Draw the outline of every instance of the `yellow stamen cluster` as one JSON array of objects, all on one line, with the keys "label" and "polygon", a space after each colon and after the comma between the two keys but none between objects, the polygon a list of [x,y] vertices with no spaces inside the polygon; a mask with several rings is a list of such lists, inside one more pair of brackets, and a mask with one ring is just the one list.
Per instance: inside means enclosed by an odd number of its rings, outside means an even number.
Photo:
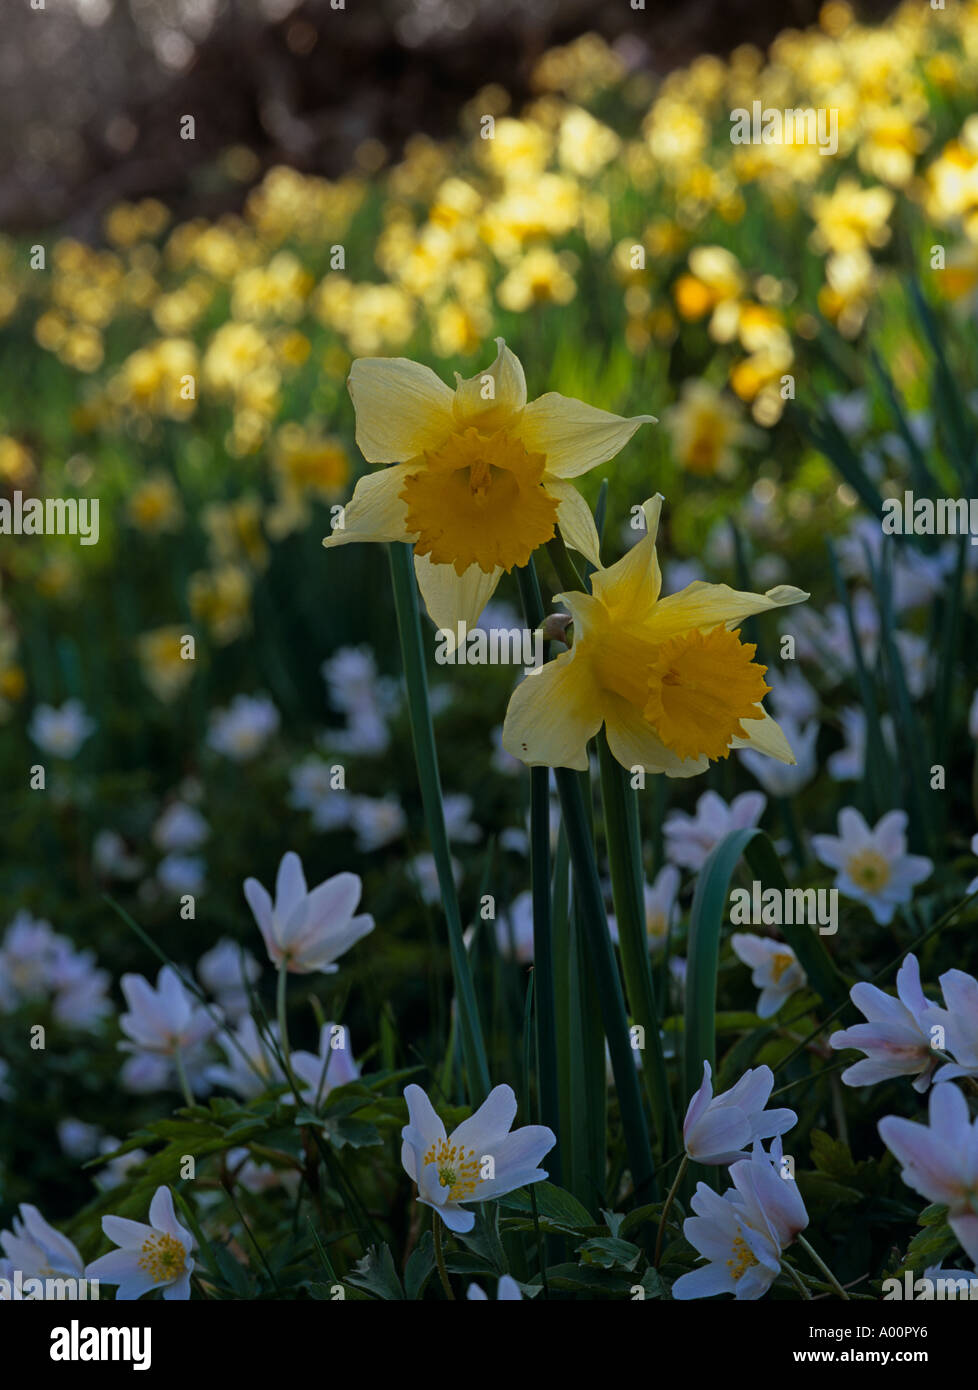
[{"label": "yellow stamen cluster", "polygon": [[871,847],[855,853],[846,863],[846,872],[853,883],[871,892],[878,892],[884,888],[891,876],[890,866],[883,854]]},{"label": "yellow stamen cluster", "polygon": [[458,575],[474,564],[486,573],[525,565],[535,549],[555,535],[557,503],[541,485],[546,462],[543,454],[528,452],[521,442],[504,430],[486,434],[471,426],[450,436],[442,446],[423,455],[423,466],[406,477],[400,495],[407,507],[406,530],[417,535],[415,553],[428,556],[436,564],[453,564]]},{"label": "yellow stamen cluster", "polygon": [[767,668],[752,661],[757,647],[740,642],[738,631],[731,632],[721,625],[706,633],[694,629],[668,640],[658,649],[648,674],[648,696],[643,713],[665,745],[682,758],[727,758],[733,737],[747,737],[741,721],[761,717],[757,705],[769,689],[763,678]]},{"label": "yellow stamen cluster", "polygon": [[177,1278],[183,1270],[186,1258],[186,1252],[182,1243],[171,1235],[161,1232],[154,1232],[142,1245],[138,1267],[150,1274],[156,1284],[169,1282]]},{"label": "yellow stamen cluster", "polygon": [[472,1196],[480,1180],[480,1165],[475,1152],[449,1143],[446,1138],[431,1146],[425,1155],[425,1164],[436,1164],[440,1185],[448,1188],[449,1201],[464,1201]]},{"label": "yellow stamen cluster", "polygon": [[788,954],[779,952],[772,956],[771,961],[771,973],[773,982],[777,983],[785,972],[795,963],[794,957]]},{"label": "yellow stamen cluster", "polygon": [[733,1242],[733,1256],[725,1262],[735,1282],[739,1281],[746,1271],[760,1262],[750,1249],[742,1235],[738,1235]]}]

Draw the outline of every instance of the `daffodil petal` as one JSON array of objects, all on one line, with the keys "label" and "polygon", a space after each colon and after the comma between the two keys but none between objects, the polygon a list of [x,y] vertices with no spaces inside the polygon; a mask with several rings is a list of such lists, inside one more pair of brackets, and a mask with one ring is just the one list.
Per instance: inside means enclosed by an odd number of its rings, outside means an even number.
[{"label": "daffodil petal", "polygon": [[709,758],[681,759],[664,745],[636,707],[622,697],[606,692],[605,724],[609,747],[616,760],[627,769],[642,766],[647,772],[662,773],[673,778],[687,778],[704,772],[709,766]]},{"label": "daffodil petal", "polygon": [[751,748],[786,764],[795,765],[797,760],[780,725],[764,710],[758,719],[744,719],[740,721],[747,734],[746,738],[734,737],[730,744],[733,748]]},{"label": "daffodil petal", "polygon": [[352,499],[344,506],[341,521],[323,541],[324,546],[330,547],[355,542],[378,542],[401,541],[414,539],[406,529],[407,508],[400,496],[406,474],[411,471],[410,465],[401,464],[366,475],[358,481]]},{"label": "daffodil petal", "polygon": [[663,497],[657,494],[643,505],[646,527],[645,533],[620,560],[608,568],[600,570],[592,577],[592,593],[621,619],[645,613],[657,600],[661,589],[661,574],[655,545]]},{"label": "daffodil petal", "polygon": [[489,574],[476,565],[469,566],[460,577],[452,564],[435,564],[426,556],[415,555],[415,572],[425,606],[436,627],[455,631],[458,623],[464,621],[470,629],[474,627],[497,586],[503,570],[498,567]]},{"label": "daffodil petal", "polygon": [[587,744],[601,726],[601,693],[595,684],[588,664],[571,651],[546,664],[536,673],[526,676],[513,693],[504,722],[502,741],[505,750],[529,766],[569,767],[583,772],[588,769]]},{"label": "daffodil petal", "polygon": [[566,544],[580,553],[594,565],[600,566],[599,539],[592,514],[586,502],[573,484],[561,479],[544,477],[544,490],[558,502],[557,525]]},{"label": "daffodil petal", "polygon": [[454,393],[431,369],[408,359],[399,358],[359,358],[353,362],[348,380],[348,388],[356,411],[356,442],[366,460],[372,463],[406,462],[442,444],[455,427],[452,410]]},{"label": "daffodil petal", "polygon": [[694,628],[708,629],[724,624],[731,629],[751,615],[807,600],[811,595],[790,585],[781,585],[762,594],[734,590],[726,585],[695,581],[684,589],[659,601],[649,619],[648,632],[649,639],[659,642]]},{"label": "daffodil petal", "polygon": [[614,457],[625,445],[643,423],[655,423],[655,417],[646,414],[625,419],[575,399],[551,392],[526,405],[519,422],[519,433],[526,449],[545,454],[547,472],[560,478],[573,478]]},{"label": "daffodil petal", "polygon": [[[507,347],[503,338],[497,337],[497,357],[490,367],[470,378],[464,379],[457,373],[453,409],[456,420],[463,426],[473,426],[482,430],[498,428],[524,409],[527,399],[527,390],[523,367],[516,355]],[[493,393],[487,397],[487,387],[491,380]]]}]

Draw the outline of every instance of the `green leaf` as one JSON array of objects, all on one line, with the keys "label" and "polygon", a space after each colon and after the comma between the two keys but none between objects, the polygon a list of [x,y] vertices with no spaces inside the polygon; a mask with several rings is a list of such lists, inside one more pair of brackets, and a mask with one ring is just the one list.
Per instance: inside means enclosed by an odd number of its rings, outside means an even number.
[{"label": "green leaf", "polygon": [[381,1246],[372,1245],[354,1267],[353,1272],[346,1276],[346,1282],[363,1289],[386,1301],[399,1301],[404,1299],[405,1295],[396,1271],[392,1255],[388,1245]]},{"label": "green leaf", "polygon": [[415,1249],[409,1258],[405,1267],[404,1284],[406,1298],[413,1301],[420,1299],[427,1283],[435,1270],[435,1260],[433,1240],[431,1231],[425,1231]]},{"label": "green leaf", "polygon": [[[595,1226],[594,1216],[569,1192],[547,1181],[533,1184],[539,1216],[571,1229]],[[532,1216],[531,1200],[528,1188],[521,1188],[500,1198],[499,1205],[508,1210],[515,1210]]]},{"label": "green leaf", "polygon": [[811,1147],[812,1159],[817,1169],[831,1178],[842,1179],[853,1177],[858,1171],[848,1146],[840,1140],[834,1139],[823,1130],[813,1130],[811,1136]]},{"label": "green leaf", "polygon": [[606,1269],[619,1267],[631,1272],[643,1255],[642,1249],[631,1242],[611,1237],[589,1239],[578,1247],[582,1265],[591,1265]]},{"label": "green leaf", "polygon": [[912,1239],[908,1248],[904,1267],[914,1270],[940,1263],[959,1248],[957,1238],[946,1223],[927,1226]]},{"label": "green leaf", "polygon": [[709,1062],[712,1073],[716,1072],[716,1049],[715,1030],[717,977],[720,939],[723,925],[727,918],[730,879],[746,846],[758,832],[754,827],[733,831],[714,848],[701,869],[697,878],[690,918],[688,943],[684,1043],[685,1103],[697,1091],[702,1081],[704,1061]]}]

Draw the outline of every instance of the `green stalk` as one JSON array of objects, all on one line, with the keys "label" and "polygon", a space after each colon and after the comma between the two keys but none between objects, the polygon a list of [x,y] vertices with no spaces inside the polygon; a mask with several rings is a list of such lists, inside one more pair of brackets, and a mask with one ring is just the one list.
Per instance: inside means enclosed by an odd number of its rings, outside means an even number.
[{"label": "green stalk", "polygon": [[684,1179],[689,1162],[688,1155],[684,1153],[682,1160],[664,1203],[657,1234],[653,1262],[653,1267],[658,1268],[661,1258],[667,1218],[678,1191]]},{"label": "green stalk", "polygon": [[177,1046],[174,1050],[174,1063],[180,1088],[188,1108],[194,1108],[195,1102],[192,1091],[190,1087],[181,1047]]},{"label": "green stalk", "polygon": [[[637,1198],[647,1200],[655,1184],[653,1158],[630,1039],[621,982],[611,941],[596,862],[593,835],[579,775],[568,768],[557,768],[556,775],[563,822],[567,832],[576,892],[576,902],[589,954],[617,1090],[628,1157]],[[567,590],[583,590],[585,586],[559,533],[546,546],[562,587]]]},{"label": "green stalk", "polygon": [[619,936],[620,953],[631,1014],[644,1030],[643,1073],[662,1157],[678,1148],[678,1134],[672,1109],[649,954],[641,880],[641,851],[635,793],[627,782],[627,773],[612,754],[603,731],[597,736],[606,843]]},{"label": "green stalk", "polygon": [[276,1009],[279,1032],[279,1042],[284,1071],[291,1087],[299,1100],[300,1094],[291,1065],[291,1051],[289,1041],[287,1021],[287,985],[288,971],[285,959],[279,963],[276,996]]},{"label": "green stalk", "polygon": [[571,1123],[577,1146],[576,1152],[578,1195],[585,1206],[592,1210],[608,1206],[608,1087],[604,1030],[600,999],[589,957],[585,930],[582,923],[580,903],[575,894],[570,916],[573,931],[570,981],[571,1031],[567,1041],[571,1052]]},{"label": "green stalk", "polygon": [[469,959],[464,946],[462,926],[445,823],[436,748],[428,698],[427,677],[411,545],[395,542],[388,546],[396,615],[404,670],[413,742],[425,819],[432,848],[448,931],[450,956],[460,1024],[462,1052],[466,1069],[469,1100],[475,1107],[490,1091],[490,1078]]},{"label": "green stalk", "polygon": [[849,1300],[850,1296],[840,1283],[836,1277],[810,1244],[799,1232],[796,1236],[799,1245],[803,1248],[837,1294],[842,1299]]},{"label": "green stalk", "polygon": [[564,823],[566,827],[579,909],[594,977],[617,1090],[627,1152],[638,1201],[648,1201],[654,1181],[654,1168],[648,1132],[630,1038],[621,983],[612,945],[583,794],[578,774],[568,768],[557,768],[556,776]]},{"label": "green stalk", "polygon": [[[534,955],[534,984],[540,1122],[559,1134],[556,1005],[550,875],[550,801],[548,768],[540,767],[530,769],[531,812],[530,822]],[[532,556],[526,566],[516,570],[527,627],[537,629],[544,620],[543,605]],[[552,1181],[560,1184],[559,1165],[555,1155]]]},{"label": "green stalk", "polygon": [[441,1284],[448,1300],[455,1301],[455,1296],[448,1275],[444,1257],[442,1232],[443,1226],[440,1216],[435,1213],[433,1220],[433,1241],[436,1264]]},{"label": "green stalk", "polygon": [[557,1148],[560,1154],[564,1185],[587,1205],[593,1195],[584,1182],[586,1167],[583,1128],[574,1123],[574,1110],[578,1070],[576,1063],[584,1020],[578,991],[575,964],[577,949],[570,903],[570,868],[569,851],[565,829],[561,825],[555,858],[552,909],[555,986],[555,1018],[559,1095],[559,1140]]},{"label": "green stalk", "polygon": [[585,585],[568,551],[559,530],[547,544],[547,552],[556,572],[562,591],[585,590]]}]

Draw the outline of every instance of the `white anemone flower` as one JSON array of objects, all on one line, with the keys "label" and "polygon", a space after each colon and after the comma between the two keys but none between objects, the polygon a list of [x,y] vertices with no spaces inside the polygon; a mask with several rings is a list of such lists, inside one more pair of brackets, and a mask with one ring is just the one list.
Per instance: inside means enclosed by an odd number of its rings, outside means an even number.
[{"label": "white anemone flower", "polygon": [[149,1225],[112,1215],[101,1218],[103,1233],[119,1247],[86,1266],[86,1276],[117,1286],[116,1300],[136,1300],[149,1290],[160,1289],[165,1300],[185,1300],[190,1298],[190,1280],[194,1265],[192,1254],[195,1239],[177,1220],[169,1187],[159,1186],[149,1207]]},{"label": "white anemone flower", "polygon": [[978,1190],[978,1119],[971,1120],[968,1103],[961,1091],[950,1082],[933,1086],[930,1096],[928,1124],[924,1125],[897,1116],[887,1116],[879,1121],[878,1130],[885,1145],[901,1164],[901,1177],[904,1183],[933,1203],[948,1205],[948,1224],[970,1259],[978,1264],[978,1213],[975,1209]]},{"label": "white anemone flower", "polygon": [[81,1278],[84,1274],[84,1263],[77,1249],[71,1241],[47,1223],[35,1206],[23,1203],[12,1221],[13,1231],[0,1231],[0,1243],[14,1270],[20,1269],[23,1278]]},{"label": "white anemone flower", "polygon": [[353,1056],[349,1030],[345,1027],[326,1021],[321,1028],[318,1054],[306,1051],[293,1051],[291,1055],[291,1068],[299,1084],[300,1094],[306,1105],[319,1105],[334,1088],[358,1080],[359,1066]]},{"label": "white anemone flower", "polygon": [[704,1183],[699,1183],[691,1202],[695,1215],[685,1220],[683,1228],[686,1239],[706,1258],[708,1263],[680,1277],[673,1286],[672,1298],[682,1301],[730,1293],[739,1301],[760,1299],[780,1273],[782,1253],[808,1224],[807,1212],[794,1180],[783,1178],[769,1155],[757,1145],[751,1156],[734,1164],[729,1172],[735,1186],[721,1196]]},{"label": "white anemone flower", "polygon": [[914,1090],[922,1092],[928,1088],[939,1058],[934,1049],[932,1027],[941,1022],[940,1011],[923,994],[918,961],[912,953],[907,955],[897,975],[897,999],[867,982],[858,982],[850,991],[851,1000],[865,1016],[866,1021],[834,1033],[827,1039],[834,1050],[859,1049],[866,1057],[846,1069],[841,1076],[842,1082],[850,1086],[863,1086],[903,1076],[914,1076]]},{"label": "white anemone flower", "polygon": [[684,1148],[690,1159],[708,1165],[729,1165],[746,1156],[747,1147],[756,1141],[782,1135],[797,1123],[797,1113],[787,1108],[764,1110],[774,1084],[773,1071],[765,1065],[747,1071],[729,1091],[714,1096],[710,1064],[704,1060],[703,1083],[691,1099],[683,1125]]},{"label": "white anemone flower", "polygon": [[417,1184],[419,1201],[434,1208],[448,1228],[461,1234],[470,1231],[475,1223],[475,1214],[459,1204],[495,1199],[527,1184],[546,1179],[548,1173],[537,1165],[557,1141],[553,1131],[543,1126],[529,1126],[510,1132],[518,1105],[512,1087],[503,1084],[494,1088],[480,1108],[448,1135],[423,1088],[411,1084],[403,1092],[408,1105],[409,1123],[402,1130],[401,1162],[409,1177]]},{"label": "white anemone flower", "polygon": [[942,1066],[933,1079],[938,1083],[961,1077],[978,1077],[978,980],[962,971],[952,968],[939,977],[947,1009],[935,1011],[933,1020],[945,1028],[946,1051],[952,1055],[955,1063]]},{"label": "white anemone flower", "polygon": [[756,1008],[759,1017],[765,1019],[774,1016],[791,995],[806,987],[807,977],[793,950],[785,943],[750,933],[736,933],[731,936],[731,946],[738,958],[752,970],[752,983],[761,991]]},{"label": "white anemone flower", "polygon": [[889,925],[898,906],[911,902],[914,887],[933,872],[933,863],[928,857],[906,854],[906,812],[899,810],[890,811],[871,829],[861,814],[854,807],[844,807],[838,815],[839,836],[817,835],[812,837],[812,849],[819,860],[837,871],[836,886],[843,895],[865,904],[879,925]]},{"label": "white anemone flower", "polygon": [[42,752],[67,760],[74,759],[83,742],[95,731],[96,724],[86,713],[83,703],[77,699],[68,699],[59,708],[43,704],[35,708],[28,729],[29,736]]},{"label": "white anemone flower", "polygon": [[767,804],[765,795],[759,792],[745,792],[735,797],[729,805],[712,789],[701,794],[696,804],[696,813],[692,816],[680,810],[671,811],[663,823],[666,856],[677,865],[696,871],[702,868],[711,851],[733,830],[756,826]]},{"label": "white anemone flower", "polygon": [[120,983],[130,1011],[120,1017],[120,1026],[130,1041],[120,1044],[123,1050],[171,1056],[179,1050],[183,1053],[210,1036],[216,1025],[205,1009],[195,1005],[193,997],[183,984],[173,967],[166,965],[158,972],[156,989],[142,975],[124,974]]},{"label": "white anemone flower", "polygon": [[[272,1045],[261,1035],[254,1017],[247,1015],[241,1019],[232,1035],[222,1033],[216,1040],[226,1057],[226,1064],[213,1064],[206,1069],[207,1080],[213,1085],[223,1086],[233,1091],[245,1100],[254,1099],[270,1088],[283,1083],[287,1080]],[[278,1038],[277,1028],[273,1023],[270,1030],[274,1040]]]},{"label": "white anemone flower", "polygon": [[274,902],[265,888],[253,877],[245,881],[244,892],[263,937],[271,962],[277,966],[284,965],[290,973],[337,972],[336,959],[374,928],[374,918],[368,914],[354,915],[363,886],[359,876],[349,872],[338,873],[309,891],[298,854],[290,851],[283,856],[278,869]]}]

